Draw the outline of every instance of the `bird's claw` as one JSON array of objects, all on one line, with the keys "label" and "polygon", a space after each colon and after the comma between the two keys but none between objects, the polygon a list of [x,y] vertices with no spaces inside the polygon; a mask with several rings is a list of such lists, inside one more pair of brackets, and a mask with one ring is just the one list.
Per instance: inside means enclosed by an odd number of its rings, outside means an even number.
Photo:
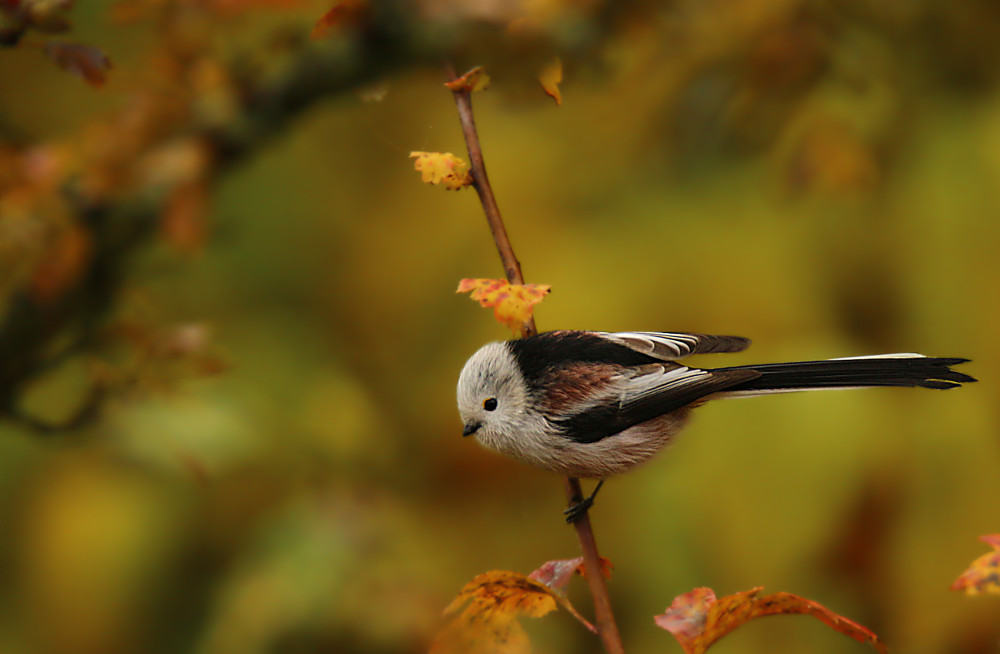
[{"label": "bird's claw", "polygon": [[566,517],[567,524],[574,524],[585,516],[594,503],[594,496],[592,495],[572,504],[565,509],[563,513]]},{"label": "bird's claw", "polygon": [[593,505],[596,496],[603,484],[604,480],[602,478],[598,483],[593,492],[588,496],[569,505],[563,512],[566,517],[567,524],[574,524],[584,517]]}]

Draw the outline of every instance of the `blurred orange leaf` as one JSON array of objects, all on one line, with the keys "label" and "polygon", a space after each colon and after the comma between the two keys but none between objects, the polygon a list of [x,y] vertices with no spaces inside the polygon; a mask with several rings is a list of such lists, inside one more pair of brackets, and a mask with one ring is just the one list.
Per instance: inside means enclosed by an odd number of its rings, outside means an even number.
[{"label": "blurred orange leaf", "polygon": [[180,184],[172,190],[166,201],[160,223],[163,236],[168,243],[183,254],[196,254],[203,249],[207,236],[207,226],[206,222],[208,201],[208,189],[204,180],[197,180]]},{"label": "blurred orange leaf", "polygon": [[44,48],[45,52],[56,65],[65,70],[76,75],[92,86],[99,87],[106,82],[108,70],[112,67],[111,61],[101,50],[96,47],[59,41],[49,41]]},{"label": "blurred orange leaf", "polygon": [[538,78],[546,94],[553,98],[557,105],[561,105],[562,100],[559,85],[563,79],[563,67],[560,59],[557,57],[542,68]]},{"label": "blurred orange leaf", "polygon": [[311,39],[316,40],[327,38],[335,28],[355,25],[363,18],[368,8],[367,0],[341,0],[319,18],[311,32]]},{"label": "blurred orange leaf", "polygon": [[701,654],[718,640],[751,619],[770,615],[785,614],[803,614],[812,615],[834,629],[862,643],[868,643],[884,654],[887,649],[874,633],[862,626],[833,612],[816,602],[788,593],[781,592],[763,596],[759,596],[762,586],[717,599],[711,588],[701,587],[676,597],[665,613],[654,618],[657,625],[672,633],[687,654]]},{"label": "blurred orange leaf", "polygon": [[62,231],[45,254],[44,258],[35,271],[32,281],[32,296],[41,303],[50,303],[57,300],[76,283],[90,258],[92,247],[91,239],[88,232],[81,227],[73,225]]},{"label": "blurred orange leaf", "polygon": [[512,285],[505,280],[487,279],[462,279],[456,292],[461,293],[471,292],[471,299],[478,301],[482,307],[493,307],[496,320],[516,332],[520,331],[523,325],[531,319],[535,305],[542,301],[551,290],[551,286],[542,284]]},{"label": "blurred orange leaf", "polygon": [[50,0],[46,1],[28,1],[15,3],[20,7],[20,17],[35,30],[51,34],[69,31],[71,24],[64,14],[72,8],[75,0]]},{"label": "blurred orange leaf", "polygon": [[422,174],[422,181],[433,185],[442,184],[449,190],[456,190],[472,183],[472,179],[468,172],[468,164],[463,160],[450,153],[426,152],[415,151],[410,153],[410,158],[415,158],[414,169]]},{"label": "blurred orange leaf", "polygon": [[980,540],[993,547],[994,551],[981,556],[974,561],[967,570],[962,573],[951,586],[951,590],[963,590],[969,595],[974,595],[982,593],[1000,594],[1000,534],[982,535]]},{"label": "blurred orange leaf", "polygon": [[445,83],[445,86],[454,92],[466,90],[473,92],[482,91],[489,87],[490,81],[490,77],[486,74],[481,66],[472,69],[460,77]]}]

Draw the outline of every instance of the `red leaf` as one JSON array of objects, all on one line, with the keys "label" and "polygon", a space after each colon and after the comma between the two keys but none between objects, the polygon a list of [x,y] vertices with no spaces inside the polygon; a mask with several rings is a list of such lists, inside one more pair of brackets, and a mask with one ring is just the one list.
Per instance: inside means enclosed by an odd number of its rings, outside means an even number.
[{"label": "red leaf", "polygon": [[[545,563],[529,575],[530,578],[545,584],[550,587],[561,590],[566,586],[574,574],[586,577],[584,561],[583,556],[572,559],[553,560]],[[610,579],[612,567],[611,561],[604,557],[600,557],[601,573],[606,579]]]},{"label": "red leaf", "polygon": [[112,67],[111,61],[100,49],[90,46],[59,41],[50,41],[45,46],[45,53],[61,68],[78,76],[92,86],[99,87],[105,83],[107,71]]}]

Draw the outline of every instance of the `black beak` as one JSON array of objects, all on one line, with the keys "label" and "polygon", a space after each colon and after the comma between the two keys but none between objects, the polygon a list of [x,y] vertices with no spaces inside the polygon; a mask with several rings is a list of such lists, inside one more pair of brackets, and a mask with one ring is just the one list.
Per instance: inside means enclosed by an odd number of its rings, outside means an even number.
[{"label": "black beak", "polygon": [[472,422],[465,425],[462,433],[463,437],[467,437],[476,433],[481,427],[481,423],[476,422]]}]

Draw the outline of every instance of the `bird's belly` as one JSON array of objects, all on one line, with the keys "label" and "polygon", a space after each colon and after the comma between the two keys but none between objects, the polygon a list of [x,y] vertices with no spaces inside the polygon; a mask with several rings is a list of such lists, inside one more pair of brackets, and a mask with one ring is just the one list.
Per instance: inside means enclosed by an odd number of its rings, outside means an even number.
[{"label": "bird's belly", "polygon": [[558,445],[558,454],[535,463],[570,477],[589,478],[604,478],[625,472],[651,459],[654,455],[671,442],[674,435],[685,424],[688,412],[685,408],[636,425],[618,433],[590,443],[581,443],[566,440]]}]

